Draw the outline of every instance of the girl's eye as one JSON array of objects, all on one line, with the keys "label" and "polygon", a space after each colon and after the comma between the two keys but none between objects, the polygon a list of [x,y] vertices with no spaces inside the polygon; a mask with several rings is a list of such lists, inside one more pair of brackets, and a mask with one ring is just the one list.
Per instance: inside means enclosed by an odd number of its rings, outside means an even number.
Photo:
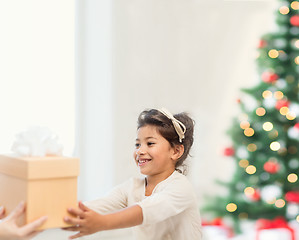
[{"label": "girl's eye", "polygon": [[135,145],[136,148],[139,148],[140,146],[139,142],[138,144],[137,142]]},{"label": "girl's eye", "polygon": [[146,143],[149,145],[147,146],[151,146],[155,144],[156,143],[150,142]]}]

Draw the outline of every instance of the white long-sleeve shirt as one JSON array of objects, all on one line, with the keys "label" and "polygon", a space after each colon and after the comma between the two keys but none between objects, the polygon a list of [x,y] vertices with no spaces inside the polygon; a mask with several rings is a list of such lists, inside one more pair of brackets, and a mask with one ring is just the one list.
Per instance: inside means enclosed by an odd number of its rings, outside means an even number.
[{"label": "white long-sleeve shirt", "polygon": [[103,214],[114,212],[123,208],[138,204],[142,208],[143,218],[143,224],[133,227],[133,233],[136,240],[201,240],[201,223],[197,199],[193,189],[190,183],[186,177],[175,170],[169,177],[157,185],[150,196],[145,196],[145,178],[132,178],[124,183],[114,188],[106,197],[85,203],[88,207]]}]

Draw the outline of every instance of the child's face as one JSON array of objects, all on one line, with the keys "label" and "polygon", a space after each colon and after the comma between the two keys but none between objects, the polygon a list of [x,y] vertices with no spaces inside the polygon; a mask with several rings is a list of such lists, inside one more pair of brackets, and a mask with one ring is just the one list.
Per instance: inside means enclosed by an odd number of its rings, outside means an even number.
[{"label": "child's face", "polygon": [[136,162],[137,166],[139,166],[141,173],[148,176],[159,176],[170,175],[175,169],[175,164],[176,162],[174,150],[166,139],[160,135],[155,126],[150,125],[146,125],[138,129],[137,133],[136,144],[136,148],[134,152],[134,158]]}]

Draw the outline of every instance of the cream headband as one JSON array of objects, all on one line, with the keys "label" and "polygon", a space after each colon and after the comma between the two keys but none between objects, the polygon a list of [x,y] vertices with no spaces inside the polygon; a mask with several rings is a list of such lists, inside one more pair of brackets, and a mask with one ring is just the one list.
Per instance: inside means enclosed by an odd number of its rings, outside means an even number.
[{"label": "cream headband", "polygon": [[164,108],[160,109],[156,109],[159,111],[172,121],[172,123],[179,137],[179,142],[182,143],[182,139],[183,140],[185,136],[184,135],[186,131],[186,128],[184,124],[175,118],[174,117],[169,111]]}]

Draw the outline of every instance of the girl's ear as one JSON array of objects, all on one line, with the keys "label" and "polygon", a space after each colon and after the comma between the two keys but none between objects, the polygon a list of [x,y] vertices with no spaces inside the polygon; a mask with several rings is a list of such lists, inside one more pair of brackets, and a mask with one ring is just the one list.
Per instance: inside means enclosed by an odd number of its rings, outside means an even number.
[{"label": "girl's ear", "polygon": [[176,161],[183,155],[184,151],[184,147],[181,143],[180,145],[176,145],[173,147],[174,151],[172,159]]}]

